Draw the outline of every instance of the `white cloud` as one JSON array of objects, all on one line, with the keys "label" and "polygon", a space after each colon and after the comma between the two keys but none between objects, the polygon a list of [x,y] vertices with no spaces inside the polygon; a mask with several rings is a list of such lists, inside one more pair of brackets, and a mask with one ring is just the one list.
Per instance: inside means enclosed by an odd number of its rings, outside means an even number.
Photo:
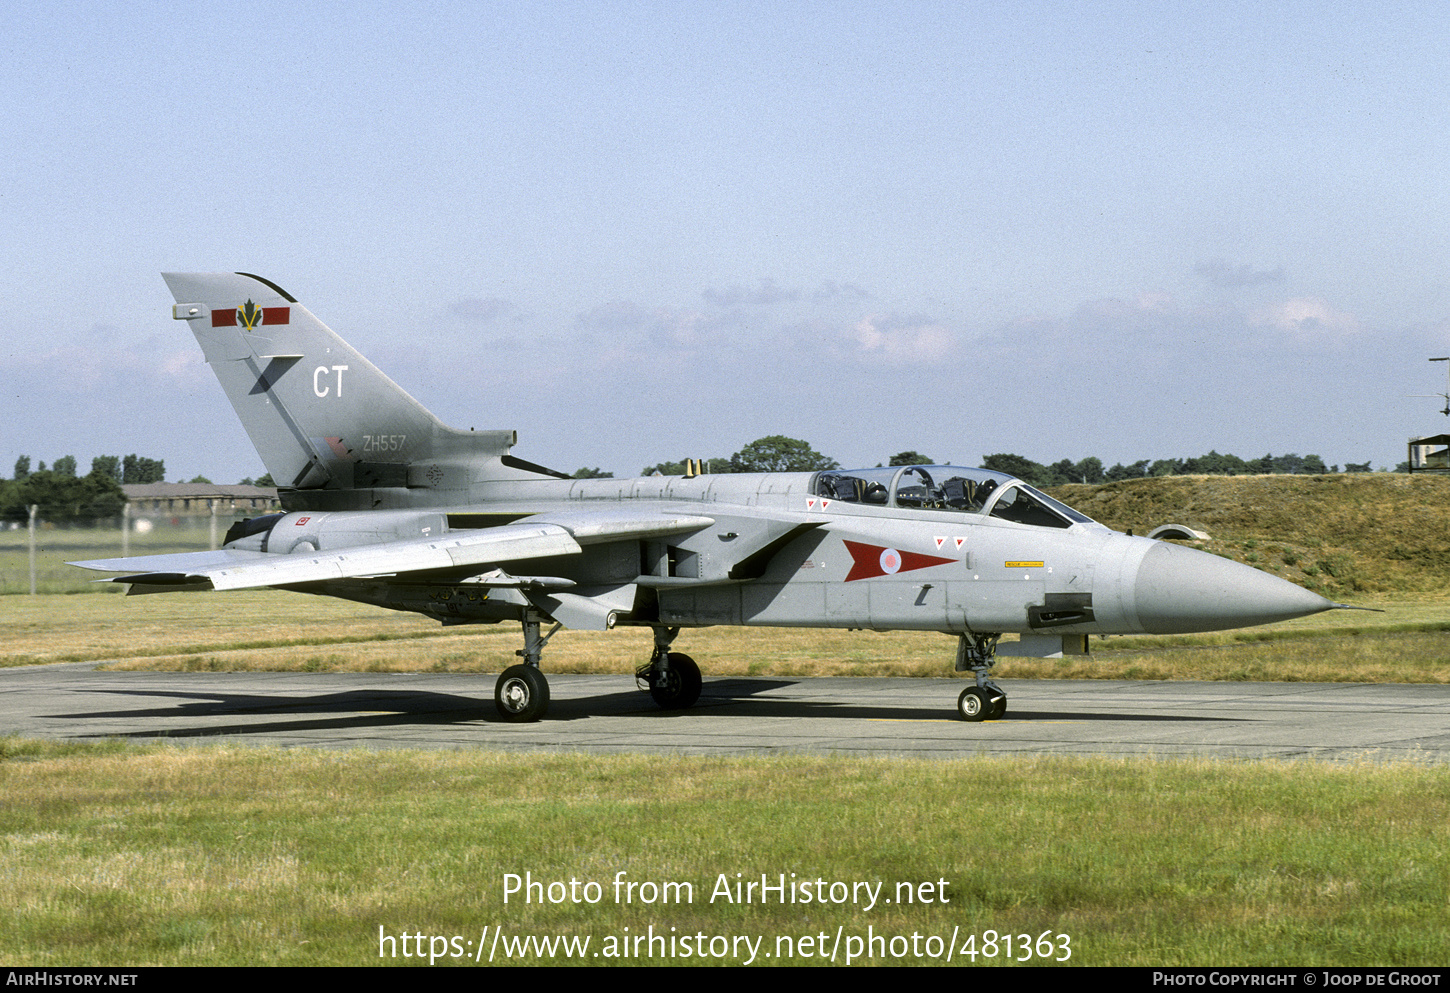
[{"label": "white cloud", "polygon": [[1333,309],[1326,301],[1318,298],[1302,297],[1292,299],[1257,310],[1249,316],[1249,323],[1258,326],[1269,326],[1301,336],[1314,336],[1322,333],[1341,334],[1351,334],[1361,330],[1361,324],[1354,315]]},{"label": "white cloud", "polygon": [[850,330],[858,355],[881,359],[892,365],[920,364],[941,360],[953,350],[955,342],[952,332],[944,325],[919,316],[902,319],[883,314],[874,314],[862,318]]}]

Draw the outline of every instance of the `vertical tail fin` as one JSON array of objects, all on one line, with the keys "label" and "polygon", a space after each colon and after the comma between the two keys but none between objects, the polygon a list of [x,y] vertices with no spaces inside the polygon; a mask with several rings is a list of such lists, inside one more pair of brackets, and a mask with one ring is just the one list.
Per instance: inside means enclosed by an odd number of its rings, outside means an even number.
[{"label": "vertical tail fin", "polygon": [[280,488],[343,489],[436,484],[445,470],[438,464],[504,456],[514,441],[513,431],[466,432],[448,427],[273,282],[245,273],[174,274],[162,274],[176,300],[173,316],[188,323],[266,467]]}]

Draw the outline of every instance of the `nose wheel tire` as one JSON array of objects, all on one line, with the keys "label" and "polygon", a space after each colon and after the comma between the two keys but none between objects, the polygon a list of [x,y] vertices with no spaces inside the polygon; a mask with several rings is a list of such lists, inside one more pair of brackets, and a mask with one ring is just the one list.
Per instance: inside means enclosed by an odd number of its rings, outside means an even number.
[{"label": "nose wheel tire", "polygon": [[650,695],[659,707],[669,710],[690,708],[698,700],[702,687],[702,678],[699,668],[692,658],[680,653],[668,653],[668,668],[652,677],[650,687]]},{"label": "nose wheel tire", "polygon": [[969,687],[960,694],[958,701],[958,707],[959,713],[964,720],[971,722],[979,722],[986,719],[990,710],[990,705],[982,691],[975,687]]},{"label": "nose wheel tire", "polygon": [[1006,713],[1006,695],[995,696],[978,686],[970,686],[962,692],[958,700],[958,712],[965,721],[974,722],[999,719]]},{"label": "nose wheel tire", "polygon": [[516,723],[532,722],[541,719],[547,711],[549,700],[549,687],[546,679],[536,667],[528,665],[516,665],[505,669],[496,683],[495,696],[496,707],[503,720]]}]

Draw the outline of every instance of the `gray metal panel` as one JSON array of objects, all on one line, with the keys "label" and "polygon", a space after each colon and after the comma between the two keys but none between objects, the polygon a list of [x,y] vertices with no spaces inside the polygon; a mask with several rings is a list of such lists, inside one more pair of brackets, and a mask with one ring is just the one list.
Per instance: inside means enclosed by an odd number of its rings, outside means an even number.
[{"label": "gray metal panel", "polygon": [[947,618],[952,629],[959,629],[964,625],[975,632],[1023,632],[1032,630],[1028,617],[1028,607],[1044,603],[1045,583],[1039,580],[967,580],[948,582],[946,592]]},{"label": "gray metal panel", "polygon": [[[405,486],[408,465],[429,461],[456,462],[502,455],[513,442],[513,432],[463,432],[446,426],[301,305],[281,295],[261,279],[234,273],[163,274],[178,303],[202,306],[179,308],[178,319],[186,319],[265,464],[279,485],[303,488],[351,484],[351,462],[399,465],[397,481],[361,485]],[[532,473],[501,468],[499,475],[526,479]]]},{"label": "gray metal panel", "polygon": [[220,553],[199,553],[182,568],[169,567],[186,556],[159,556],[71,563],[87,568],[108,571],[178,572],[208,579],[219,590],[280,586],[327,580],[442,570],[516,560],[580,553],[580,547],[562,527],[519,524],[480,532],[459,532],[439,537],[363,545],[327,552],[298,551],[288,555],[224,550]]}]

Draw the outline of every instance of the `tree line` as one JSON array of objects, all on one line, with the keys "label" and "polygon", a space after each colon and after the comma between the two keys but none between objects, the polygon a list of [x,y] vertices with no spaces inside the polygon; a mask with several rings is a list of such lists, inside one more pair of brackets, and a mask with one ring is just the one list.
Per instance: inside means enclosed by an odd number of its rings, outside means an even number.
[{"label": "tree line", "polygon": [[[1181,475],[1324,474],[1341,472],[1340,465],[1327,466],[1319,454],[1267,454],[1254,460],[1212,451],[1196,457],[1142,460],[1129,464],[1118,463],[1107,469],[1097,457],[1043,464],[1016,454],[1000,453],[983,456],[980,467],[1011,474],[1039,487],[1072,483],[1098,484],[1128,479]],[[814,471],[842,468],[838,462],[814,450],[808,442],[777,435],[756,440],[730,456],[702,460],[704,473],[788,471]],[[919,451],[909,450],[892,455],[886,466],[933,465],[935,460]],[[687,469],[685,461],[660,463],[642,468],[641,474],[683,475]],[[1372,472],[1371,462],[1345,464],[1343,473]],[[575,473],[576,478],[609,475],[596,469],[582,469]],[[1407,464],[1401,464],[1396,471],[1407,471]]]},{"label": "tree line", "polygon": [[[95,457],[88,476],[77,476],[77,459],[70,454],[56,459],[49,469],[43,461],[32,472],[30,456],[22,455],[16,460],[13,479],[0,481],[0,517],[10,520],[26,520],[30,505],[40,505],[48,519],[58,521],[117,516],[126,501],[120,485],[165,481],[164,461],[132,455]],[[1046,487],[1070,483],[1098,484],[1128,479],[1175,475],[1322,474],[1341,472],[1339,465],[1327,466],[1319,455],[1269,455],[1249,460],[1212,451],[1196,458],[1147,460],[1105,468],[1100,458],[1064,459],[1047,466],[1016,454],[998,453],[982,457],[981,467],[1014,475],[1036,486]],[[703,473],[802,472],[841,469],[841,465],[803,440],[775,435],[757,439],[729,456],[701,459]],[[890,456],[887,466],[928,465],[936,461],[920,451],[908,450]],[[643,467],[641,475],[685,475],[688,466],[684,460]],[[573,478],[609,478],[613,473],[584,466],[573,473]],[[242,480],[243,485],[274,486],[270,476]],[[1343,472],[1371,472],[1370,462],[1345,465]],[[200,475],[190,482],[210,483]],[[1396,471],[1407,471],[1404,463]]]},{"label": "tree line", "polygon": [[[755,440],[728,457],[714,457],[700,460],[700,471],[707,474],[728,473],[813,471],[841,468],[838,462],[814,450],[808,442],[776,434]],[[686,474],[688,466],[685,460],[659,463],[643,467],[640,476],[681,476]],[[573,478],[613,478],[614,473],[583,466],[572,474]]]},{"label": "tree line", "polygon": [[[1319,455],[1267,454],[1260,458],[1246,460],[1234,455],[1211,452],[1197,457],[1180,459],[1141,460],[1128,465],[1118,463],[1105,470],[1100,459],[1091,457],[1075,462],[1065,459],[1050,465],[1044,465],[1014,454],[1002,453],[984,456],[981,467],[1015,475],[1036,486],[1052,486],[1070,483],[1096,484],[1130,479],[1179,475],[1326,474],[1341,472],[1339,465],[1327,466]],[[1347,463],[1343,471],[1347,473],[1366,473],[1372,471],[1370,463]]]},{"label": "tree line", "polygon": [[38,505],[48,521],[69,522],[114,517],[121,514],[126,501],[121,483],[157,481],[165,478],[163,462],[131,455],[124,458],[113,456],[99,456],[92,460],[90,473],[83,477],[77,475],[77,459],[71,455],[61,456],[48,468],[43,461],[32,471],[30,456],[22,455],[15,462],[13,479],[0,480],[0,518],[13,522],[29,520],[29,507]]},{"label": "tree line", "polygon": [[[838,462],[814,450],[808,442],[775,434],[755,440],[729,456],[701,460],[703,473],[801,472],[842,468]],[[664,462],[643,468],[640,475],[685,475],[686,462],[675,462]]]},{"label": "tree line", "polygon": [[[33,470],[31,456],[21,455],[14,464],[13,479],[0,479],[0,520],[11,522],[28,520],[30,506],[38,506],[46,521],[76,523],[119,516],[126,502],[122,485],[165,482],[165,461],[132,454],[124,456],[102,455],[92,459],[90,473],[79,477],[76,456],[66,455],[56,459],[49,467],[41,460]],[[275,486],[269,473],[259,478],[241,480],[240,485]],[[211,485],[210,479],[200,475],[186,482]]]},{"label": "tree line", "polygon": [[[91,475],[99,475],[113,479],[119,484],[134,484],[164,482],[165,472],[164,462],[132,454],[124,457],[112,456],[97,456],[92,460]],[[48,471],[44,461],[39,462],[36,473],[49,472],[60,478],[74,478],[77,474],[77,460],[72,454],[57,458]],[[13,481],[24,481],[32,475],[31,462],[29,455],[21,455],[15,463]]]}]

